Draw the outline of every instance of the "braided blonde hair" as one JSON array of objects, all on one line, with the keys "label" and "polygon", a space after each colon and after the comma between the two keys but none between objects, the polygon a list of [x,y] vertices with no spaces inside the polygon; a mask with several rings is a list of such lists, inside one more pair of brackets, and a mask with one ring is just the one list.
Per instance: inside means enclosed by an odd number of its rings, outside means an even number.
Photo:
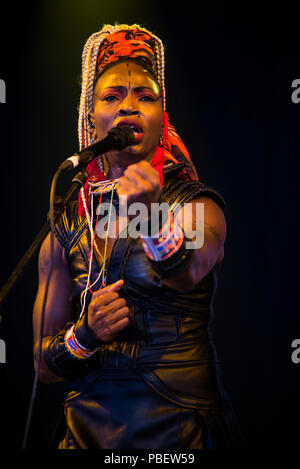
[{"label": "braided blonde hair", "polygon": [[150,35],[155,40],[155,60],[157,71],[157,79],[162,91],[163,110],[166,110],[166,100],[165,81],[164,77],[165,69],[164,48],[161,40],[156,36],[146,29],[134,24],[130,26],[125,24],[115,25],[114,26],[107,24],[99,31],[91,35],[86,42],[83,49],[82,58],[82,83],[80,103],[79,107],[78,130],[79,148],[80,150],[96,142],[96,136],[94,132],[88,115],[93,112],[93,91],[94,81],[96,77],[97,69],[97,60],[99,49],[107,36],[118,31],[123,30],[137,29]]}]

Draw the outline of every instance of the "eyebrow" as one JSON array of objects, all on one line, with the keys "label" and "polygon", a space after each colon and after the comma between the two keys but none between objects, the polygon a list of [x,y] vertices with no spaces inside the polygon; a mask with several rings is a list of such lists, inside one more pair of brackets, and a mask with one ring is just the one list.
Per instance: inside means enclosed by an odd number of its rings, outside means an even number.
[{"label": "eyebrow", "polygon": [[[138,87],[134,87],[133,90],[139,92],[137,91],[141,91],[145,89],[148,89],[154,92],[155,93],[154,89],[152,87],[144,86],[140,86]],[[121,91],[123,89],[128,88],[125,86],[109,86],[105,88],[104,89],[104,90],[111,89],[116,89]]]}]

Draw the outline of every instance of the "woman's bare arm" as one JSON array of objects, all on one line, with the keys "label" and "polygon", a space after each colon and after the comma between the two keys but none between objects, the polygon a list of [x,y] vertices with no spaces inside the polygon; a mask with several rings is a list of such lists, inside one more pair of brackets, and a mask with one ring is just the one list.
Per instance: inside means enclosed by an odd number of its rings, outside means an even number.
[{"label": "woman's bare arm", "polygon": [[[64,327],[67,322],[72,320],[72,309],[70,300],[72,280],[63,248],[55,237],[54,244],[53,266],[49,285],[47,301],[45,311],[43,334],[43,340],[44,344],[51,337],[57,334]],[[43,243],[40,250],[38,266],[39,274],[39,283],[33,311],[33,330],[34,352],[34,364],[36,367],[36,362],[42,307],[48,272],[49,268],[50,252],[50,233]],[[60,381],[61,379],[52,373],[41,356],[39,379],[44,382],[51,382]]]},{"label": "woman's bare arm", "polygon": [[[210,198],[202,196],[190,202],[192,210],[188,212],[188,216],[184,215],[185,210],[184,206],[180,209],[183,229],[187,228],[197,232],[197,222],[200,227],[198,234],[200,238],[200,231],[203,236],[203,245],[199,248],[192,249],[192,255],[190,263],[187,269],[173,277],[162,281],[165,285],[183,293],[192,291],[199,282],[211,271],[215,264],[219,263],[223,260],[224,254],[224,245],[226,237],[226,221],[222,209]],[[196,207],[198,203],[204,203],[204,213],[203,226],[197,218],[197,214]]]},{"label": "woman's bare arm", "polygon": [[[43,347],[47,348],[48,344],[54,336],[64,329],[66,324],[72,320],[72,307],[69,299],[71,294],[72,281],[64,250],[55,238],[54,245],[54,250],[52,274],[48,292],[48,298],[45,310],[45,315],[43,337]],[[93,337],[100,342],[109,342],[118,335],[118,333],[128,325],[129,321],[128,317],[129,309],[124,298],[120,298],[118,292],[122,287],[124,282],[121,278],[119,281],[98,290],[93,293],[91,301],[88,308],[86,326],[93,335]],[[38,343],[42,308],[44,295],[49,267],[50,247],[50,236],[48,236],[42,246],[40,251],[39,260],[39,287],[34,307],[33,318],[34,342],[34,349],[35,367],[38,348]],[[40,365],[39,379],[44,382],[56,382],[62,379],[52,372],[48,367],[42,355]]]}]

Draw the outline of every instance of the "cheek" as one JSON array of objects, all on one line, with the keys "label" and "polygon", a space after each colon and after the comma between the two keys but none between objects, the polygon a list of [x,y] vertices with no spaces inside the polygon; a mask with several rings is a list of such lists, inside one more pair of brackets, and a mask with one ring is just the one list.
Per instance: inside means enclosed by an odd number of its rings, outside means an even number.
[{"label": "cheek", "polygon": [[96,107],[94,110],[95,121],[96,127],[96,132],[98,137],[104,137],[109,129],[111,128],[111,124],[113,120],[113,114],[107,110],[99,107]]},{"label": "cheek", "polygon": [[151,113],[148,117],[149,127],[151,131],[153,138],[154,136],[159,138],[161,133],[162,127],[162,118],[163,116],[162,111],[160,108]]}]

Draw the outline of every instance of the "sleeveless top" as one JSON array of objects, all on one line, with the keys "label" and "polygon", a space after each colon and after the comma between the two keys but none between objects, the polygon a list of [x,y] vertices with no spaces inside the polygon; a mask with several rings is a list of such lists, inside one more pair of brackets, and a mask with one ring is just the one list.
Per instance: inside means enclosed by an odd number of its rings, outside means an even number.
[{"label": "sleeveless top", "polygon": [[[139,238],[131,238],[129,234],[126,238],[118,237],[115,241],[106,267],[107,285],[115,282],[120,279],[124,279],[124,286],[119,290],[120,296],[125,298],[130,311],[129,317],[130,323],[114,340],[103,345],[97,353],[98,357],[97,367],[102,370],[120,369],[125,370],[134,369],[145,383],[166,399],[182,407],[190,408],[206,411],[233,411],[223,386],[221,368],[210,331],[209,323],[213,313],[213,302],[217,287],[217,264],[189,293],[181,293],[164,285],[148,260]],[[73,201],[65,210],[56,228],[56,235],[65,250],[73,282],[73,288],[70,300],[74,307],[74,321],[80,313],[80,294],[85,289],[88,272],[89,253],[91,246],[90,234],[86,219],[77,216],[77,202]],[[185,163],[167,165],[164,169],[164,183],[161,193],[162,199],[171,206],[175,203],[183,204],[201,196],[210,197],[225,211],[225,200],[215,189],[197,181],[185,181],[176,176]],[[94,255],[91,270],[91,285],[97,278],[100,268]],[[79,383],[90,382],[90,378],[86,376],[77,382],[77,389]],[[100,287],[101,281],[93,286],[94,291]],[[92,297],[88,291],[86,306]],[[116,197],[114,203],[119,204]]]}]

